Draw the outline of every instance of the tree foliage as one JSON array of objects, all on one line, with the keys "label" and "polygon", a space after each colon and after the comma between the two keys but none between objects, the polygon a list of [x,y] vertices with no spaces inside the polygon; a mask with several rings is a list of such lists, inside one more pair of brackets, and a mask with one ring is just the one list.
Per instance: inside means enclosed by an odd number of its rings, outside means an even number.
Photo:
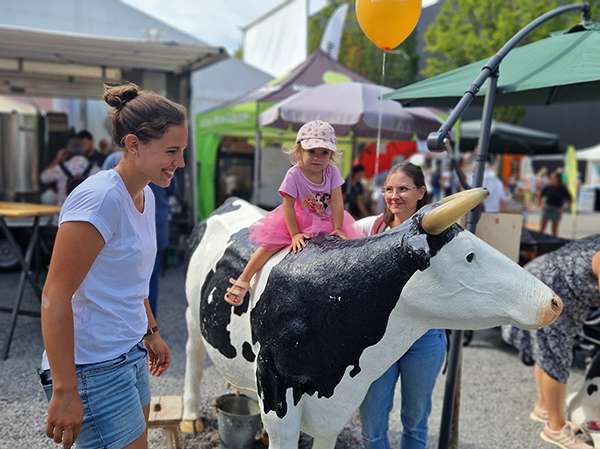
[{"label": "tree foliage", "polygon": [[[382,82],[381,78],[382,60],[383,51],[376,47],[364,34],[360,28],[354,12],[354,1],[348,0],[331,0],[328,5],[317,13],[310,17],[308,32],[308,48],[310,53],[318,48],[329,18],[340,4],[346,3],[350,5],[346,19],[339,56],[339,61],[353,71],[378,84]],[[386,54],[386,72],[383,84],[396,88],[414,82],[417,78],[419,57],[416,52],[416,33],[414,32],[407,40],[394,51]]]},{"label": "tree foliage", "polygon": [[[423,75],[429,77],[492,56],[515,34],[535,18],[561,5],[573,3],[571,0],[445,0],[434,21],[425,33],[425,50],[428,54]],[[528,35],[521,45],[546,37],[553,31],[565,29],[579,23],[580,17],[575,13],[567,13],[551,20]],[[524,112],[523,108],[497,108],[496,118],[504,121],[517,122],[522,118]],[[600,5],[600,0],[593,0],[592,11],[597,10]]]}]

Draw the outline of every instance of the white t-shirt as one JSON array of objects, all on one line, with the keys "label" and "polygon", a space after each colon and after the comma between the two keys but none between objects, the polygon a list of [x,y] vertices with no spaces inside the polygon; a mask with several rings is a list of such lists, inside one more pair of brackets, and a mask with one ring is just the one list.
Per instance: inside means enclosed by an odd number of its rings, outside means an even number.
[{"label": "white t-shirt", "polygon": [[507,198],[502,181],[497,176],[492,170],[486,170],[484,173],[483,183],[482,187],[487,188],[489,195],[484,202],[484,208],[486,212],[500,212],[502,201],[506,200]]},{"label": "white t-shirt", "polygon": [[[75,364],[88,364],[109,360],[127,352],[142,339],[147,330],[147,317],[143,300],[148,296],[150,279],[156,255],[155,206],[154,196],[149,186],[144,187],[144,209],[142,214],[137,210],[119,174],[113,170],[100,172],[88,178],[73,190],[62,207],[58,225],[71,221],[83,221],[91,223],[101,235],[105,244],[72,299],[75,337]],[[45,351],[42,362],[42,369],[49,369]]]}]

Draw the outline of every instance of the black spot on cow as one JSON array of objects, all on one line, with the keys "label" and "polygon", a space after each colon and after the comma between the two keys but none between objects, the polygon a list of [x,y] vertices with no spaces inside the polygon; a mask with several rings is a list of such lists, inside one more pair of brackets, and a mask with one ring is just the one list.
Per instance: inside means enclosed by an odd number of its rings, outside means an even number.
[{"label": "black spot on cow", "polygon": [[[202,221],[194,226],[194,228],[191,233],[187,240],[187,250],[185,256],[186,265],[189,266],[189,262],[192,256],[196,250],[200,242],[203,238],[207,228],[207,224],[206,221]],[[186,275],[187,277],[187,270]]]},{"label": "black spot on cow", "polygon": [[587,388],[587,395],[590,396],[597,391],[598,391],[598,386],[594,384],[589,384]]},{"label": "black spot on cow", "polygon": [[236,205],[232,204],[236,201],[239,201],[240,199],[236,197],[230,197],[219,207],[214,211],[211,214],[211,216],[218,215],[222,215],[239,210],[241,207],[240,203]]},{"label": "black spot on cow", "polygon": [[600,377],[600,352],[595,355],[590,364],[586,372],[586,377],[585,375],[586,380],[592,379],[596,377]]},{"label": "black spot on cow", "polygon": [[[231,236],[223,257],[219,260],[214,269],[209,272],[201,288],[200,295],[200,329],[203,336],[209,344],[215,348],[226,357],[231,359],[237,356],[236,348],[231,344],[230,333],[227,328],[230,323],[232,308],[234,313],[239,316],[247,312],[250,302],[247,296],[242,305],[236,307],[232,306],[224,300],[226,289],[230,286],[228,278],[237,278],[242,271],[245,265],[256,248],[248,239],[248,230],[244,229]],[[209,303],[209,298],[212,294],[212,299]]]},{"label": "black spot on cow", "polygon": [[425,269],[429,264],[431,245],[436,252],[462,229],[456,225],[441,235],[429,238],[420,233],[418,216],[414,216],[397,229],[362,240],[343,241],[333,237],[319,237],[311,240],[304,250],[296,254],[289,254],[273,268],[260,299],[251,312],[251,325],[254,343],[261,343],[257,359],[257,383],[259,395],[263,398],[265,414],[272,410],[281,418],[287,413],[286,390],[292,388],[295,405],[304,394],[330,397],[349,366],[352,378],[360,372],[359,359],[364,350],[380,341],[384,334],[390,314],[397,302],[403,287],[417,269]]},{"label": "black spot on cow", "polygon": [[251,363],[255,361],[256,357],[252,348],[251,344],[248,342],[244,342],[242,346],[242,354],[245,360],[246,360]]}]

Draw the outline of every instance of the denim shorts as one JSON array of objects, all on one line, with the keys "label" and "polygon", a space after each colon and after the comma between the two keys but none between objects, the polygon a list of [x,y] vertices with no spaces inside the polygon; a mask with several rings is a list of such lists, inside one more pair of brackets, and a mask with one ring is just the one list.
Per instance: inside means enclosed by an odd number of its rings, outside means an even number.
[{"label": "denim shorts", "polygon": [[[148,406],[150,401],[149,372],[147,366],[147,350],[141,341],[128,352],[114,359],[97,363],[76,366],[78,389],[84,411],[83,425],[76,441],[76,448],[81,449],[120,449],[132,443],[144,433],[146,424],[143,407]],[[52,385],[44,385],[44,391],[49,401],[52,394]]]}]

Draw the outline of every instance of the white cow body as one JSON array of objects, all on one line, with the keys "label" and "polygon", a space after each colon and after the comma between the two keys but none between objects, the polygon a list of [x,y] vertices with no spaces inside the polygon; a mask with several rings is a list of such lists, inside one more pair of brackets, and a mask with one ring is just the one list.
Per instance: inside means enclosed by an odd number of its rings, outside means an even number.
[{"label": "white cow body", "polygon": [[[295,406],[291,387],[286,391],[287,412],[281,417],[273,410],[263,414],[263,422],[269,434],[271,449],[296,448],[300,429],[315,438],[314,447],[321,449],[334,448],[337,435],[363,400],[371,383],[378,378],[421,336],[430,328],[478,329],[507,324],[530,328],[540,327],[540,316],[545,316],[554,294],[548,287],[514,263],[467,231],[461,231],[430,258],[430,266],[422,271],[416,271],[405,284],[398,300],[390,314],[383,336],[377,343],[364,349],[360,355],[360,371],[351,378],[352,366],[348,366],[331,397],[303,394]],[[237,199],[239,209],[210,217],[206,222],[206,230],[190,261],[186,282],[188,342],[184,400],[184,420],[196,420],[199,407],[199,388],[205,347],[217,368],[230,383],[242,390],[257,391],[257,360],[250,362],[243,357],[227,358],[204,340],[200,333],[200,289],[205,278],[223,256],[231,236],[261,218],[265,212]],[[241,352],[242,343],[253,341],[249,313],[237,316],[232,307],[230,324],[231,344]],[[288,253],[284,250],[271,259],[252,282],[251,308],[256,308],[271,272]],[[254,342],[253,353],[260,354],[260,342]],[[354,262],[360,266],[361,251],[356,251]],[[211,297],[209,301],[223,301],[222,295]],[[377,300],[365,294],[364,301]],[[366,238],[364,246],[367,252],[370,244]],[[263,398],[258,397],[263,411]],[[371,268],[364,265],[365,272]]]}]

